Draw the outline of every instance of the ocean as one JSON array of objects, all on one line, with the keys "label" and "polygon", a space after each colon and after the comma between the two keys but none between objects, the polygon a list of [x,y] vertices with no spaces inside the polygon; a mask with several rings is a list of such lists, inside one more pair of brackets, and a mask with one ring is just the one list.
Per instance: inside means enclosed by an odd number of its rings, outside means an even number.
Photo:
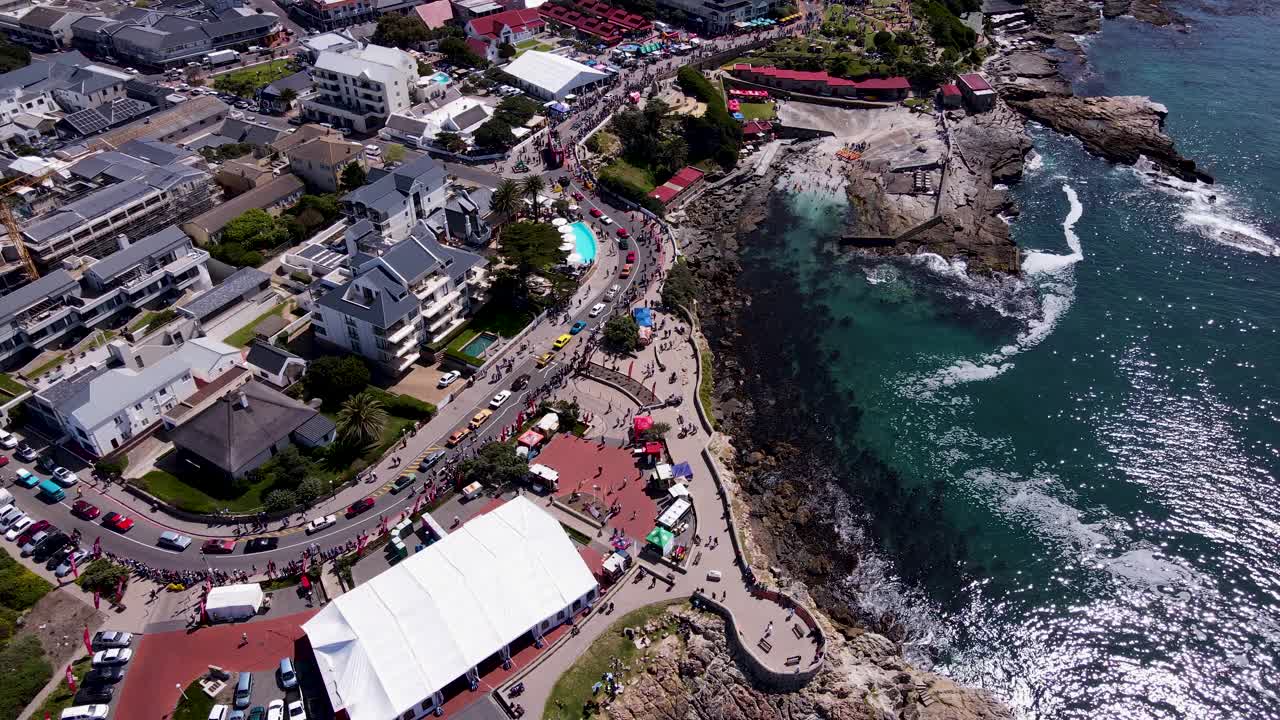
[{"label": "ocean", "polygon": [[1085,40],[1089,61],[1074,81],[1082,94],[1148,95],[1169,108],[1168,130],[1183,151],[1218,179],[1216,186],[1164,185],[1137,168],[1114,166],[1085,152],[1079,142],[1033,125],[1034,150],[1024,180],[1012,189],[1023,211],[1012,223],[1013,236],[1028,253],[1023,280],[969,278],[962,265],[927,256],[880,262],[852,256],[829,242],[852,211],[842,198],[817,192],[774,192],[767,222],[746,241],[740,286],[753,300],[738,344],[753,385],[789,399],[760,431],[823,457],[802,465],[840,496],[846,538],[867,538],[871,556],[847,582],[871,611],[891,611],[906,626],[910,656],[962,682],[992,689],[1026,718],[1280,718],[1280,444],[1280,124],[1274,116],[1280,18],[1263,5],[1213,1],[1173,5],[1192,19],[1191,33],[1152,28],[1128,19],[1105,22],[1103,32]]}]

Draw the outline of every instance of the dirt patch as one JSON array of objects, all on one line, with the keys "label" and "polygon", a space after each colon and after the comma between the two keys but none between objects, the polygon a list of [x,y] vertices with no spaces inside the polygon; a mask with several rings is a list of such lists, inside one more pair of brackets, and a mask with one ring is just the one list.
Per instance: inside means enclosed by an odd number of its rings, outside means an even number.
[{"label": "dirt patch", "polygon": [[45,654],[56,667],[70,660],[83,644],[83,635],[86,625],[92,633],[105,622],[106,616],[96,610],[73,594],[80,591],[76,588],[63,588],[46,594],[28,613],[23,620],[23,630],[36,636],[44,650]]}]

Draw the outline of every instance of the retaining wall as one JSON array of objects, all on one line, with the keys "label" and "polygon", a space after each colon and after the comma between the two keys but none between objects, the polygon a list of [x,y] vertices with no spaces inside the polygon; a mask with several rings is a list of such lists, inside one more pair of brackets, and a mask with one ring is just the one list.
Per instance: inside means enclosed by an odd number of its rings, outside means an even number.
[{"label": "retaining wall", "polygon": [[[700,593],[694,593],[693,599],[725,620],[725,634],[731,653],[737,662],[748,671],[755,683],[769,690],[784,692],[791,692],[801,689],[811,681],[822,668],[822,650],[807,666],[803,657],[792,673],[786,673],[773,670],[761,663],[750,648],[745,644],[733,614],[728,608]],[[800,615],[800,606],[792,604],[797,608],[797,615]]]}]

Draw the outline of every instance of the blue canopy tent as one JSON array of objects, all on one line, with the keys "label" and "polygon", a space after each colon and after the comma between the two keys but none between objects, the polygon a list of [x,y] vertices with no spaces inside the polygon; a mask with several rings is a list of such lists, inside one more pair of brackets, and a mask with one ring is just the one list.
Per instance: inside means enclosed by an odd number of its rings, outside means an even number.
[{"label": "blue canopy tent", "polygon": [[652,311],[648,308],[635,308],[633,311],[634,318],[638,326],[643,327],[650,327],[653,325],[652,316]]},{"label": "blue canopy tent", "polygon": [[687,462],[680,462],[673,467],[672,471],[675,478],[693,478],[693,472],[689,463]]}]

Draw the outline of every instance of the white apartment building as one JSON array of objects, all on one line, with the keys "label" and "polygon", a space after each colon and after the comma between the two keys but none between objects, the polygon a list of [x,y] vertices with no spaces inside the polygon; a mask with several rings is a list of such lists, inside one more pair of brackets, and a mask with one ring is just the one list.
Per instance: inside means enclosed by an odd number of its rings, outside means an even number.
[{"label": "white apartment building", "polygon": [[405,51],[374,45],[367,45],[340,52],[324,51],[319,54],[312,72],[316,95],[303,103],[303,114],[307,119],[317,122],[327,122],[336,127],[347,127],[363,133],[373,132],[382,127],[389,114],[406,111],[412,106],[419,76],[416,60]]},{"label": "white apartment building", "polygon": [[730,31],[735,23],[768,16],[772,2],[768,0],[659,0],[659,4],[684,11],[691,20],[701,21],[702,31],[708,34],[718,34]]},{"label": "white apartment building", "polygon": [[27,405],[43,423],[62,432],[86,451],[98,457],[107,455],[159,422],[164,414],[195,393],[200,386],[216,379],[240,363],[240,350],[205,337],[187,342],[149,364],[125,342],[117,339],[108,344],[111,362],[88,367],[36,391]]},{"label": "white apartment building", "polygon": [[[316,299],[313,326],[317,338],[350,353],[362,355],[380,370],[392,375],[406,372],[421,355],[421,346],[440,341],[464,322],[468,313],[484,301],[488,283],[485,259],[476,254],[440,244],[424,223],[417,224],[407,239],[393,245],[379,255],[353,254],[353,278]],[[357,223],[367,229],[369,223]]]},{"label": "white apartment building", "polygon": [[378,169],[370,170],[367,184],[345,195],[340,201],[344,215],[353,223],[363,220],[369,221],[385,241],[396,242],[407,238],[411,230],[417,223],[426,219],[444,205],[447,195],[447,177],[442,167],[427,155],[389,171]]}]

